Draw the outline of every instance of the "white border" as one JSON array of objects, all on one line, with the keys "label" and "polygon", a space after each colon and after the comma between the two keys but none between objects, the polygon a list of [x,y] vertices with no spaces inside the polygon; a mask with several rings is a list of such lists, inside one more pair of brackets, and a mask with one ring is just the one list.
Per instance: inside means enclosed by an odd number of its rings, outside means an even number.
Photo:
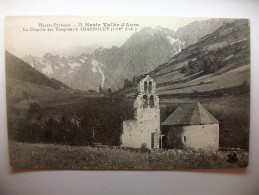
[{"label": "white border", "polygon": [[[259,85],[257,85],[259,76],[259,41],[258,37],[259,33],[259,1],[255,0],[185,0],[172,1],[160,0],[111,0],[107,1],[93,0],[89,1],[77,0],[42,0],[0,0],[0,32],[1,36],[0,41],[0,76],[0,123],[1,127],[0,132],[0,194],[60,194],[64,195],[69,194],[94,194],[98,195],[103,194],[109,195],[124,194],[154,194],[158,195],[169,194],[216,194],[233,194],[237,195],[252,194],[259,194],[259,160],[258,155],[259,141],[259,133],[258,129],[259,125]],[[7,133],[6,124],[5,89],[4,58],[4,15],[80,15],[85,16],[90,15],[94,16],[98,15],[103,16],[164,16],[209,17],[244,18],[249,18],[251,25],[251,80],[252,86],[251,101],[250,159],[249,166],[246,170],[239,169],[223,170],[195,170],[161,171],[59,171],[53,170],[19,171],[10,169],[8,163]]]}]

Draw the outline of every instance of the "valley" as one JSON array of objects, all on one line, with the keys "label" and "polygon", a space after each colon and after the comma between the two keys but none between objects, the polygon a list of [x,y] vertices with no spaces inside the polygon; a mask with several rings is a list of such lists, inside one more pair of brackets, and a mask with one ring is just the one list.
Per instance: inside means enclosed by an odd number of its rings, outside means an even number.
[{"label": "valley", "polygon": [[[185,39],[180,37],[178,33],[168,29],[160,27],[154,29],[145,28],[135,34],[120,47],[104,48],[98,48],[91,54],[84,53],[75,57],[67,57],[46,53],[43,57],[26,56],[23,61],[6,51],[6,71],[9,139],[21,142],[67,144],[79,146],[86,145],[93,142],[114,146],[119,146],[122,121],[133,118],[133,99],[137,94],[137,83],[144,75],[149,74],[155,81],[157,85],[157,92],[160,99],[160,106],[161,122],[181,104],[189,102],[198,101],[220,121],[220,147],[248,149],[250,101],[250,52],[249,25],[247,20],[220,20],[210,20],[188,25],[178,30]],[[196,32],[198,26],[202,30],[198,33],[192,35],[185,33],[184,28],[191,32]]]}]

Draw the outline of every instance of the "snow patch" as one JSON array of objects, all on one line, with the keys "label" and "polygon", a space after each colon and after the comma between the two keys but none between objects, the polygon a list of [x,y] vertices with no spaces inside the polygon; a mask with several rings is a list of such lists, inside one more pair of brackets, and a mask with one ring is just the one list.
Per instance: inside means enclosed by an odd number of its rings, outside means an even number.
[{"label": "snow patch", "polygon": [[105,67],[105,65],[101,63],[98,64],[102,67]]},{"label": "snow patch", "polygon": [[81,65],[75,62],[72,63],[68,63],[69,66],[73,68],[79,67]]},{"label": "snow patch", "polygon": [[178,47],[176,53],[176,54],[181,52],[181,44],[185,45],[184,44],[186,43],[182,43],[179,39],[174,39],[173,37],[169,36],[167,36],[168,41],[173,45],[173,44],[178,43]]},{"label": "snow patch", "polygon": [[[34,69],[35,67],[34,62],[32,62],[28,64],[31,65]],[[27,63],[28,63],[28,62],[27,61]]]},{"label": "snow patch", "polygon": [[91,66],[93,73],[99,72],[100,73],[102,77],[102,81],[101,86],[103,87],[104,86],[105,76],[101,68],[101,67],[105,66],[103,64],[99,63],[95,60],[92,60],[91,63],[92,68]]},{"label": "snow patch", "polygon": [[177,54],[178,53],[182,52],[181,51],[181,47],[180,46],[181,44],[179,42]]},{"label": "snow patch", "polygon": [[87,61],[84,59],[79,59],[81,63],[83,63]]},{"label": "snow patch", "polygon": [[65,65],[60,63],[60,64],[54,62],[54,63],[49,62],[55,67],[53,68],[57,69],[61,67],[65,67],[63,66]]},{"label": "snow patch", "polygon": [[66,64],[61,63],[56,63],[58,64],[54,64],[56,68],[59,68],[58,65],[59,64],[59,66],[63,68],[65,65]]},{"label": "snow patch", "polygon": [[45,66],[42,70],[43,73],[46,74],[52,74],[53,72],[53,70],[51,66],[50,65],[46,65],[45,63]]},{"label": "snow patch", "polygon": [[175,44],[173,43],[180,41],[178,42],[182,42],[178,39],[175,39],[170,36],[167,36],[168,41],[172,44]]},{"label": "snow patch", "polygon": [[88,58],[84,56],[83,56],[82,57],[81,56],[79,60],[81,61],[79,62],[85,63]]},{"label": "snow patch", "polygon": [[71,70],[67,73],[71,74],[75,71]]},{"label": "snow patch", "polygon": [[94,74],[95,73],[99,70],[98,69],[99,65],[97,61],[96,60],[92,60],[91,63],[92,68],[91,66],[91,68]]}]

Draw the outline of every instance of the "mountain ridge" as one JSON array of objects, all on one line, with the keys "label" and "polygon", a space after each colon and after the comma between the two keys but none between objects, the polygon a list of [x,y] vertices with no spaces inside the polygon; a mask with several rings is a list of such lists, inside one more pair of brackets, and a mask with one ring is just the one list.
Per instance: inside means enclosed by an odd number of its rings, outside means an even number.
[{"label": "mountain ridge", "polygon": [[166,62],[179,53],[185,48],[199,40],[200,38],[213,31],[225,23],[231,20],[223,19],[220,20],[210,19],[203,21],[196,21],[178,29],[176,32],[167,28],[159,27],[153,28],[147,27],[134,34],[119,47],[115,46],[108,48],[102,48],[100,47],[91,54],[82,54],[78,56],[67,57],[56,55],[47,54],[39,58],[31,56],[25,56],[23,59],[41,72],[50,77],[54,78],[63,82],[70,86],[71,84],[75,88],[83,90],[97,89],[101,86],[103,88],[117,90],[123,87],[125,79],[129,80],[136,76],[150,72],[157,67],[157,66]]},{"label": "mountain ridge", "polygon": [[6,67],[6,78],[14,79],[38,84],[45,85],[51,88],[56,89],[60,89],[67,88],[69,87],[59,81],[55,81],[55,79],[52,79],[39,72],[28,64],[23,61],[7,51],[5,51]]}]

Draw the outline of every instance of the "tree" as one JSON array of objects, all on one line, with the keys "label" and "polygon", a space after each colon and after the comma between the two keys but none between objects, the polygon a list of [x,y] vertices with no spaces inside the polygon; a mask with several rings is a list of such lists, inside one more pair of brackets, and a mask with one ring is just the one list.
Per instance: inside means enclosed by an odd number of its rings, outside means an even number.
[{"label": "tree", "polygon": [[87,90],[91,93],[97,93],[97,91],[93,89],[92,89]]},{"label": "tree", "polygon": [[29,104],[29,109],[27,114],[27,118],[30,119],[30,118],[41,119],[43,115],[41,106],[37,103],[35,102]]},{"label": "tree", "polygon": [[250,90],[250,83],[249,85],[248,81],[244,81],[242,84],[241,86],[240,84],[239,90],[241,94],[249,94]]},{"label": "tree", "polygon": [[134,75],[132,79],[132,81],[135,85],[138,81],[138,78]]},{"label": "tree", "polygon": [[125,79],[124,82],[124,88],[127,88],[133,86],[133,83],[127,79]]},{"label": "tree", "polygon": [[100,94],[103,93],[103,90],[101,85],[99,85],[99,92]]},{"label": "tree", "polygon": [[110,88],[108,88],[107,93],[107,94],[111,94],[112,93],[112,89]]},{"label": "tree", "polygon": [[226,64],[223,63],[225,63],[222,58],[222,54],[221,56],[220,53],[211,53],[208,55],[203,57],[203,60],[201,61],[204,69],[204,73],[213,73],[220,69],[221,68]]}]

